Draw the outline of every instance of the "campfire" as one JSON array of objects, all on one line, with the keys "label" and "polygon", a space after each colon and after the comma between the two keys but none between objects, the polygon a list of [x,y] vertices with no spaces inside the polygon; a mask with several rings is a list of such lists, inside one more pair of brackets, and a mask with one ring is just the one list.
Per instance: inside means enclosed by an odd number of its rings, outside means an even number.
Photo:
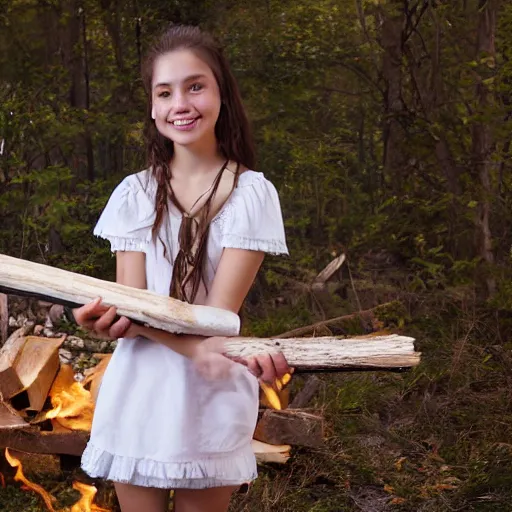
[{"label": "campfire", "polygon": [[[71,435],[75,432],[88,433],[91,427],[94,408],[94,403],[90,389],[96,379],[101,377],[102,372],[94,369],[85,383],[76,382],[73,368],[69,365],[59,365],[58,360],[58,350],[65,338],[54,339],[29,336],[24,337],[22,329],[12,335],[2,349],[0,361],[9,363],[9,367],[0,366],[0,395],[3,399],[0,403],[0,432],[4,433],[4,442],[6,431],[12,436],[15,432],[22,431],[32,436],[39,434],[42,439],[55,433]],[[23,473],[22,463],[5,447],[5,457],[8,463],[17,470],[13,480],[23,483],[22,488],[39,494],[50,512],[59,512],[54,507],[55,500],[44,488],[28,480]],[[97,488],[75,480],[72,487],[81,493],[81,499],[71,507],[70,512],[110,512],[94,504]],[[24,451],[45,452],[38,443],[28,443],[18,447]],[[17,382],[23,385],[22,389],[12,384]],[[21,405],[26,405],[22,409],[16,410]],[[45,389],[49,384],[51,389]]]},{"label": "campfire", "polygon": [[[5,457],[10,465],[16,469],[15,481],[19,481],[24,489],[39,494],[44,502],[48,511],[63,512],[54,508],[55,499],[44,489],[24,476],[21,461],[11,453],[10,449],[24,452],[63,455],[80,455],[85,447],[91,428],[96,396],[104,373],[112,354],[93,354],[100,363],[85,371],[85,377],[81,382],[77,381],[72,366],[59,363],[59,349],[65,341],[65,337],[53,338],[26,335],[26,329],[20,328],[11,335],[0,350],[0,448],[5,448]],[[253,441],[253,448],[259,463],[284,463],[289,459],[291,446],[286,439],[295,436],[297,444],[311,445],[311,440],[304,442],[305,432],[300,432],[293,420],[287,420],[287,426],[280,425],[280,420],[264,415],[269,412],[290,414],[284,410],[288,405],[288,392],[286,387],[292,376],[287,375],[273,387],[262,385],[261,401],[262,411],[259,429]],[[106,510],[94,504],[95,487],[76,481],[72,486],[81,493],[81,498],[69,511],[74,512],[101,512]],[[295,416],[309,432],[316,436],[316,444],[322,441],[322,418],[296,409]]]}]

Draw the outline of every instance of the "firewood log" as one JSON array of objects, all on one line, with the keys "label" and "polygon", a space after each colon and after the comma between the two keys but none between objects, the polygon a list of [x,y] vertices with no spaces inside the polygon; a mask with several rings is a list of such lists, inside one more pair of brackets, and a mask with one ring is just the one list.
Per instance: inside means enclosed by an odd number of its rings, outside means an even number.
[{"label": "firewood log", "polygon": [[274,445],[289,444],[295,446],[318,447],[323,443],[324,431],[324,422],[321,416],[298,410],[266,410],[258,422],[254,435],[254,439]]},{"label": "firewood log", "polygon": [[0,254],[0,292],[32,296],[55,303],[75,307],[85,304],[101,296],[104,303],[117,306],[118,313],[140,323],[171,332],[212,336],[219,335],[232,336],[238,334],[240,323],[239,316],[232,312],[207,306],[190,304],[152,292],[98,279],[72,272]]},{"label": "firewood log", "polygon": [[413,367],[420,363],[420,354],[414,351],[414,338],[392,334],[379,336],[366,336],[351,338],[330,337],[310,338],[265,339],[253,338],[233,338],[226,341],[226,353],[228,357],[248,358],[257,354],[279,350],[283,352],[290,366],[301,372],[356,370],[397,370]]},{"label": "firewood log", "polygon": [[4,400],[12,398],[22,393],[26,395],[27,410],[40,411],[45,403],[50,388],[59,368],[59,359],[58,350],[64,341],[66,336],[59,338],[43,338],[34,336],[18,337],[10,338],[0,351],[0,395]]}]

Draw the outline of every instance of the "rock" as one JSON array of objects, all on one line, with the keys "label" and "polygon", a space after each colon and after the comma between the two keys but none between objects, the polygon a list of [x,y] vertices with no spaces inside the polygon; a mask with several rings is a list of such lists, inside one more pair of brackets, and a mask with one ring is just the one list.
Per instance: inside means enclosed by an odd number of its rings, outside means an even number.
[{"label": "rock", "polygon": [[54,325],[58,323],[62,320],[64,313],[64,307],[61,305],[55,304],[53,305],[52,305],[48,313],[48,317],[53,325]]},{"label": "rock", "polygon": [[113,350],[115,350],[117,346],[118,342],[118,340],[113,340],[110,344],[110,348]]},{"label": "rock", "polygon": [[99,352],[100,350],[100,342],[95,340],[90,339],[86,339],[88,340],[85,340],[85,347],[88,351],[93,352]]},{"label": "rock", "polygon": [[53,337],[54,335],[54,333],[50,328],[46,327],[43,330],[43,336],[49,337]]},{"label": "rock", "polygon": [[82,373],[78,372],[79,373],[75,373],[74,378],[77,382],[81,382],[83,381],[85,377]]},{"label": "rock", "polygon": [[34,328],[34,335],[37,336],[41,336],[42,333],[44,329],[45,328],[41,325],[36,325]]},{"label": "rock", "polygon": [[73,357],[72,353],[69,350],[62,348],[60,349],[59,350],[59,356],[61,364],[68,364],[72,362]]},{"label": "rock", "polygon": [[85,344],[84,340],[76,336],[68,336],[66,340],[66,345],[74,348],[83,349],[85,348]]},{"label": "rock", "polygon": [[106,352],[108,350],[109,346],[109,342],[107,341],[102,341],[99,345],[99,352]]},{"label": "rock", "polygon": [[9,327],[13,327],[15,328],[19,327],[16,320],[13,316],[10,316],[8,321]]}]

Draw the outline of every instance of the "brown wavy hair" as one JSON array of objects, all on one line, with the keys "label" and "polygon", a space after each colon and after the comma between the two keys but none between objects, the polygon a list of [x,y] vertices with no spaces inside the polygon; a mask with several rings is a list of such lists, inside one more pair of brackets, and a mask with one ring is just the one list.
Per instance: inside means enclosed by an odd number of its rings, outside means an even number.
[{"label": "brown wavy hair", "polygon": [[[156,216],[152,230],[154,238],[158,236],[158,232],[168,208],[169,199],[179,206],[171,186],[172,171],[170,165],[174,150],[173,142],[160,134],[151,115],[152,107],[152,79],[155,60],[160,56],[176,50],[190,50],[210,67],[219,87],[221,103],[220,113],[215,127],[215,133],[220,153],[225,159],[245,166],[250,169],[254,168],[255,160],[254,142],[237,83],[222,50],[211,35],[194,26],[172,25],[155,40],[142,62],[142,77],[147,96],[147,107],[145,129],[145,134],[147,149],[147,162],[157,183],[157,188],[155,204]],[[202,225],[199,230],[203,239],[199,245],[188,237],[180,237],[184,246],[180,245],[180,252],[184,253],[187,260],[194,259],[194,264],[187,269],[182,265],[175,265],[169,294],[181,300],[194,301],[199,284],[202,280],[206,261],[206,250],[202,250],[198,257],[190,258],[193,244],[205,248],[208,234],[208,226]],[[185,280],[191,284],[192,294],[185,293]],[[201,220],[209,223],[209,214],[201,215]]]}]

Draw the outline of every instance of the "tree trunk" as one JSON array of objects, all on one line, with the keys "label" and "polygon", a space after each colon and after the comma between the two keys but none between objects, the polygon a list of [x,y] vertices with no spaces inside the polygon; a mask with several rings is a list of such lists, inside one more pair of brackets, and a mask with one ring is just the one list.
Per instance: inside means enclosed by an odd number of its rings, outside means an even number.
[{"label": "tree trunk", "polygon": [[[68,47],[65,51],[67,55],[65,59],[70,72],[71,82],[70,87],[69,98],[70,106],[85,111],[89,110],[89,98],[90,94],[89,87],[89,78],[86,29],[86,24],[85,13],[82,0],[71,0],[67,5],[69,18],[68,27]],[[84,131],[77,142],[77,147],[80,154],[78,161],[79,163],[85,157],[86,166],[79,165],[77,170],[79,174],[85,174],[89,180],[93,181],[95,177],[94,164],[94,155],[92,143],[92,138],[86,125]]]},{"label": "tree trunk", "polygon": [[384,98],[384,121],[383,134],[384,142],[383,165],[385,177],[392,183],[393,190],[402,186],[400,173],[403,166],[403,161],[401,147],[403,143],[403,130],[399,119],[403,109],[401,96],[402,78],[402,67],[403,47],[402,42],[405,13],[402,0],[394,0],[388,9],[381,11],[383,15],[383,21],[380,42],[383,49],[382,76],[385,85]]},{"label": "tree trunk", "polygon": [[492,236],[490,223],[492,192],[492,175],[495,170],[495,165],[492,161],[493,142],[490,125],[486,119],[485,112],[492,103],[493,96],[489,86],[495,74],[495,45],[496,17],[499,4],[499,0],[479,0],[478,26],[476,52],[477,70],[475,95],[477,118],[472,126],[472,149],[474,169],[480,183],[479,195],[479,203],[476,209],[475,225],[476,251],[486,267],[483,269],[486,293],[489,297],[494,294],[496,287],[495,279],[490,275],[490,268],[494,262],[494,256],[492,244]]}]

